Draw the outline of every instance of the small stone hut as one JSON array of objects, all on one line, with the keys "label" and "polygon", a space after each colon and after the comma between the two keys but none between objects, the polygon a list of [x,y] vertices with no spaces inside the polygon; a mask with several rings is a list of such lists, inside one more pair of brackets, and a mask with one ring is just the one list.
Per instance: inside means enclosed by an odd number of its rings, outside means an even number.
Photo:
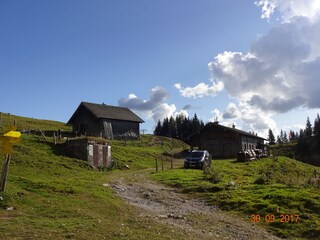
[{"label": "small stone hut", "polygon": [[108,167],[111,163],[112,162],[111,155],[111,147],[107,142],[102,139],[100,141],[96,139],[90,138],[84,137],[86,138],[76,138],[68,140],[66,143],[67,152],[68,152],[70,156],[83,160],[87,161],[89,165],[90,165],[95,168],[104,167]]}]

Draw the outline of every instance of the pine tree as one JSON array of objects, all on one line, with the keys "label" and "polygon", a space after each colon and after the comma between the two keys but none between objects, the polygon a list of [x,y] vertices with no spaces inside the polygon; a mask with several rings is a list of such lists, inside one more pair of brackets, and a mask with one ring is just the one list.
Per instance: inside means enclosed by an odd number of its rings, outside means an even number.
[{"label": "pine tree", "polygon": [[284,143],[283,138],[284,140],[284,133],[282,129],[281,128],[280,135],[277,136],[277,143],[279,144],[283,144]]},{"label": "pine tree", "polygon": [[320,117],[318,113],[317,116],[314,122],[313,134],[316,135],[314,136],[320,135]]},{"label": "pine tree", "polygon": [[313,133],[312,128],[312,127],[309,117],[307,117],[306,125],[305,132],[305,136],[307,137],[311,137],[312,135],[312,131]]},{"label": "pine tree", "polygon": [[296,135],[294,131],[292,130],[290,130],[289,133],[289,140],[290,142],[295,140],[296,139]]},{"label": "pine tree", "polygon": [[271,129],[269,129],[268,140],[270,145],[274,145],[275,143],[275,137]]},{"label": "pine tree", "polygon": [[178,114],[180,115],[177,115],[175,119],[176,125],[177,134],[177,138],[181,140],[183,139],[183,121],[184,115],[182,114]]},{"label": "pine tree", "polygon": [[159,136],[160,136],[161,132],[162,124],[161,126],[161,121],[159,120],[156,127],[154,131],[154,135]]},{"label": "pine tree", "polygon": [[284,131],[283,136],[282,142],[285,144],[289,143],[288,142],[287,133],[285,132]]},{"label": "pine tree", "polygon": [[277,144],[282,144],[282,140],[280,136],[278,134],[277,139]]},{"label": "pine tree", "polygon": [[195,132],[200,130],[201,126],[200,122],[196,114],[195,113],[191,123],[192,125],[192,132]]},{"label": "pine tree", "polygon": [[177,137],[176,124],[176,123],[173,117],[171,116],[169,120],[168,133],[168,137],[175,138]]},{"label": "pine tree", "polygon": [[168,117],[165,117],[163,121],[163,122],[160,134],[162,136],[167,136],[168,138],[169,134],[169,121]]}]

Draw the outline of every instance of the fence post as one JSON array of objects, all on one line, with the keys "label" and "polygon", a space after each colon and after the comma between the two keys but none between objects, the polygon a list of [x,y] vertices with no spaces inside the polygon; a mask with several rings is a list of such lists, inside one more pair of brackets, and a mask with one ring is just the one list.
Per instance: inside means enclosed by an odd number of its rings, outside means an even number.
[{"label": "fence post", "polygon": [[156,159],[156,172],[158,172],[158,157],[156,157],[155,161]]},{"label": "fence post", "polygon": [[0,191],[4,192],[5,190],[6,181],[9,167],[11,156],[11,154],[7,154],[6,157],[6,159],[4,163],[2,172],[1,177],[1,182]]},{"label": "fence post", "polygon": [[13,124],[15,126],[17,126],[17,120],[15,118]]},{"label": "fence post", "polygon": [[171,154],[171,169],[173,169],[173,154]]},{"label": "fence post", "polygon": [[41,134],[45,139],[46,141],[47,139],[45,135],[44,132],[42,132],[39,128],[39,130]]},{"label": "fence post", "polygon": [[53,133],[54,141],[55,146],[57,142],[57,138],[55,132]]},{"label": "fence post", "polygon": [[164,171],[163,157],[161,155],[161,159],[162,171]]}]

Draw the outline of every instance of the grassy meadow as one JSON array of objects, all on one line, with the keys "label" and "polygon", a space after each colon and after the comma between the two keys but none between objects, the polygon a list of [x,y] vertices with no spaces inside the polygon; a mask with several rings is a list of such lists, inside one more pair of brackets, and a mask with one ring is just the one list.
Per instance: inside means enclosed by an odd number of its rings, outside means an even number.
[{"label": "grassy meadow", "polygon": [[[140,216],[136,209],[126,204],[117,196],[110,186],[117,176],[125,176],[127,172],[144,170],[149,178],[177,188],[181,191],[206,200],[209,204],[218,205],[221,209],[235,213],[247,221],[251,221],[251,214],[261,214],[261,220],[259,224],[271,229],[279,236],[294,239],[317,239],[320,234],[320,185],[319,178],[320,168],[305,164],[286,157],[267,158],[251,162],[239,163],[234,160],[213,160],[211,168],[204,170],[182,169],[183,160],[175,159],[173,171],[170,167],[170,153],[177,158],[183,156],[183,151],[189,147],[180,141],[143,134],[140,141],[125,141],[114,140],[110,141],[114,162],[113,169],[92,169],[83,161],[65,156],[63,150],[63,139],[54,146],[52,137],[46,140],[39,134],[22,134],[21,141],[14,146],[5,192],[0,192],[0,225],[1,239],[185,239],[184,235],[178,231],[172,232],[169,227]],[[19,130],[31,128],[35,130],[50,131],[59,129],[70,132],[70,127],[60,122],[33,119],[3,114],[0,133],[4,132],[6,127],[12,125],[13,119],[17,120]],[[280,214],[299,215],[299,222],[280,223]],[[155,172],[155,159],[160,156],[166,160],[164,165],[165,171],[161,171],[161,164],[159,161],[159,172]],[[274,214],[277,220],[268,223],[264,220],[267,214]],[[0,154],[1,168],[5,158],[4,154]]]},{"label": "grassy meadow", "polygon": [[[192,193],[198,197],[203,198],[210,204],[217,205],[224,210],[236,212],[249,221],[252,219],[251,214],[261,215],[261,220],[258,224],[262,224],[273,230],[278,236],[294,238],[317,238],[320,234],[320,187],[319,182],[310,180],[320,173],[320,168],[311,166],[285,157],[279,157],[275,159],[271,158],[266,158],[252,162],[240,163],[233,160],[213,160],[211,168],[206,170],[204,175],[203,171],[188,169],[178,169],[171,171],[162,172],[151,176],[155,179],[162,182],[180,188],[181,192]],[[287,222],[280,222],[281,218],[281,214],[294,216]],[[266,216],[271,214],[277,219],[273,222]],[[300,216],[296,219],[296,214]]]},{"label": "grassy meadow", "polygon": [[[14,146],[7,181],[5,192],[0,192],[0,225],[1,239],[119,239],[171,239],[186,239],[180,232],[171,232],[170,228],[139,216],[137,211],[123,202],[110,187],[112,174],[116,174],[121,170],[108,171],[104,168],[100,171],[92,169],[84,161],[64,156],[59,146],[64,140],[54,147],[52,137],[46,140],[39,134],[22,134],[21,141]],[[141,141],[134,142],[112,141],[112,155],[119,168],[129,164],[130,169],[122,172],[138,169],[153,167],[155,156],[161,153],[164,147],[175,149],[183,143],[173,143],[167,139],[163,144],[152,143],[152,146],[147,146],[155,139],[150,136],[144,136]],[[0,134],[17,119],[18,130],[28,129],[29,125],[35,130],[39,128],[44,131],[61,129],[65,131],[71,128],[63,123],[25,118],[3,114]],[[0,154],[1,169],[5,158],[5,154]]]}]

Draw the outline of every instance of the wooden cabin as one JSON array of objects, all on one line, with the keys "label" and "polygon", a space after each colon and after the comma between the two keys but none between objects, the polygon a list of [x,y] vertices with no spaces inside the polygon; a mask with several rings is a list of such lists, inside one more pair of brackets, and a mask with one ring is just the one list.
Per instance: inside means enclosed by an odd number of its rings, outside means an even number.
[{"label": "wooden cabin", "polygon": [[113,106],[102,104],[98,104],[86,102],[81,102],[80,104],[67,123],[73,126],[73,132],[79,135],[102,137],[109,139],[120,139],[124,138],[129,139],[140,139],[140,124],[145,122],[128,108]]},{"label": "wooden cabin", "polygon": [[220,125],[216,122],[214,123],[209,123],[199,131],[191,135],[188,140],[189,140],[192,147],[198,147],[199,149],[208,150],[213,158],[232,158],[237,157],[237,154],[242,151],[261,149],[265,152],[264,138],[255,135],[235,128],[234,125],[232,128]]}]

